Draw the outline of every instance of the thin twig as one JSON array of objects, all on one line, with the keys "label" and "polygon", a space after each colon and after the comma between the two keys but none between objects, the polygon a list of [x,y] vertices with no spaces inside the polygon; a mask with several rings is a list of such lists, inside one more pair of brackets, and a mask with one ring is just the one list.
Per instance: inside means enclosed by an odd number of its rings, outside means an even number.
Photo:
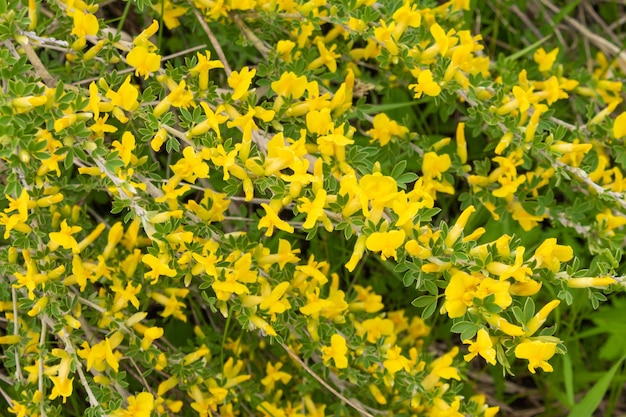
[{"label": "thin twig", "polygon": [[[87,394],[89,402],[91,406],[100,409],[101,416],[106,417],[109,415],[104,414],[104,410],[95,396],[87,380],[82,368],[82,363],[77,358],[76,350],[73,345],[66,332],[62,331],[57,334],[61,339],[64,345],[65,351],[69,353],[75,361],[76,365],[76,372],[78,373],[80,381]],[[44,318],[46,324],[52,329],[54,329],[54,325],[48,318]]]},{"label": "thin twig", "polygon": [[266,58],[269,54],[271,48],[269,47],[255,35],[255,34],[243,21],[239,15],[233,14],[231,17],[240,30],[246,38],[250,40],[257,50]]},{"label": "thin twig", "polygon": [[224,67],[227,76],[231,76],[230,75],[232,71],[230,66],[222,49],[221,46],[206,22],[203,17],[195,6],[189,2],[191,8],[193,8],[194,14],[210,41]]},{"label": "thin twig", "polygon": [[45,320],[47,319],[44,314],[41,319],[41,330],[39,342],[38,375],[38,389],[41,394],[40,408],[40,412],[42,417],[46,417],[45,404],[44,379],[44,367],[42,350],[45,348],[45,344],[47,332],[47,326]]},{"label": "thin twig", "polygon": [[[12,294],[13,312],[14,326],[13,333],[15,336],[19,336],[19,324],[17,304],[17,292],[14,286],[11,287]],[[20,355],[17,349],[15,351],[15,359],[16,365],[15,378],[18,383],[23,380],[23,376],[20,363]]]},{"label": "thin twig", "polygon": [[56,80],[52,77],[43,64],[33,49],[27,41],[21,45],[29,61],[33,67],[36,73],[42,80],[47,87],[52,88],[56,88]]},{"label": "thin twig", "polygon": [[353,408],[362,415],[369,417],[374,417],[374,416],[361,407],[361,406],[343,395],[325,381],[319,376],[307,365],[287,346],[281,342],[280,344],[290,357],[303,367],[307,373],[308,373],[329,391],[339,399]]}]

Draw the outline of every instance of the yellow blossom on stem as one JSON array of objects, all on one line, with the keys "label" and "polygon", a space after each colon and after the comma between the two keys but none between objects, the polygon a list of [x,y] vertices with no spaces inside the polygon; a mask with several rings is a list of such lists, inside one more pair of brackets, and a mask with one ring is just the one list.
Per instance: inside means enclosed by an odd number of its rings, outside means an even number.
[{"label": "yellow blossom on stem", "polygon": [[317,46],[320,56],[308,64],[307,69],[314,70],[322,66],[326,66],[331,73],[335,73],[337,69],[336,59],[342,55],[334,52],[337,46],[338,45],[332,45],[329,50],[321,39],[317,42]]},{"label": "yellow blossom on stem", "polygon": [[57,371],[57,375],[49,377],[53,383],[53,387],[49,396],[49,399],[53,400],[59,396],[63,397],[63,403],[65,403],[67,398],[72,395],[73,387],[73,378],[68,378],[72,361],[68,353],[61,349],[53,349],[52,352],[53,356],[60,357],[61,361]]},{"label": "yellow blossom on stem", "polygon": [[121,159],[124,163],[124,166],[128,166],[131,161],[131,159],[134,155],[132,150],[135,150],[135,137],[129,130],[123,133],[121,142],[115,140],[112,144],[113,148],[117,150]]},{"label": "yellow blossom on stem", "polygon": [[291,375],[285,372],[280,370],[284,364],[282,362],[278,362],[274,365],[269,361],[266,366],[266,376],[260,382],[265,386],[265,390],[266,394],[270,393],[274,391],[275,384],[279,381],[286,385],[292,379]]},{"label": "yellow blossom on stem", "polygon": [[119,360],[123,355],[117,351],[113,351],[121,342],[123,339],[123,335],[120,331],[116,331],[113,335],[90,347],[86,340],[81,346],[83,347],[77,353],[80,358],[87,359],[87,371],[93,368],[101,373],[106,369],[107,365],[116,372],[118,372],[119,366]]},{"label": "yellow blossom on stem", "polygon": [[48,245],[52,251],[56,250],[59,246],[65,249],[72,249],[72,253],[79,253],[80,249],[76,240],[72,235],[81,231],[83,227],[77,226],[68,226],[67,220],[63,220],[61,224],[61,228],[60,232],[53,232],[49,233],[50,241]]},{"label": "yellow blossom on stem", "polygon": [[447,312],[450,318],[462,317],[467,310],[467,308],[473,305],[474,291],[475,293],[478,282],[477,278],[462,271],[457,271],[452,276],[445,291],[445,301],[441,311],[443,313]]},{"label": "yellow blossom on stem", "polygon": [[187,12],[188,8],[181,6],[173,4],[171,0],[161,0],[151,6],[154,11],[158,13],[163,16],[163,21],[168,29],[173,29],[180,26],[180,22],[179,17],[183,16]]},{"label": "yellow blossom on stem", "polygon": [[209,167],[206,162],[204,162],[202,155],[194,150],[193,146],[188,146],[183,149],[183,157],[177,161],[177,163],[171,166],[172,171],[181,179],[191,183],[195,182],[197,178],[208,178],[209,172]]},{"label": "yellow blossom on stem", "polygon": [[439,155],[434,152],[429,152],[424,155],[422,165],[422,171],[424,175],[430,178],[441,179],[444,172],[446,172],[451,166],[451,160],[448,154]]},{"label": "yellow blossom on stem", "polygon": [[569,288],[581,288],[600,287],[604,287],[608,286],[617,282],[614,278],[606,276],[607,277],[595,277],[571,278],[567,279],[567,284]]},{"label": "yellow blossom on stem", "polygon": [[294,72],[282,72],[280,79],[271,83],[271,88],[278,96],[287,98],[290,97],[295,100],[299,98],[303,95],[307,85],[307,80],[305,76],[298,77]]},{"label": "yellow blossom on stem", "polygon": [[49,298],[47,296],[43,296],[45,297],[40,298],[27,313],[28,316],[33,317],[38,315],[41,311],[41,310],[45,308],[48,303]]},{"label": "yellow blossom on stem", "polygon": [[616,117],[613,123],[612,131],[613,137],[617,139],[621,139],[622,137],[626,136],[626,112],[622,112],[621,114]]},{"label": "yellow blossom on stem", "polygon": [[524,282],[529,279],[529,276],[532,275],[532,269],[524,264],[523,255],[524,257],[525,248],[521,246],[516,249],[516,255],[514,265],[509,265],[499,262],[492,262],[487,265],[487,270],[492,274],[499,276],[502,281],[512,277],[519,282]]},{"label": "yellow blossom on stem", "polygon": [[184,302],[179,301],[178,297],[184,298],[190,291],[186,289],[166,289],[167,295],[159,293],[153,293],[149,296],[164,307],[164,311],[159,314],[163,317],[167,317],[172,316],[184,322],[187,322],[187,317],[182,310],[186,306]]},{"label": "yellow blossom on stem", "polygon": [[204,54],[197,52],[198,63],[194,67],[190,69],[190,74],[198,76],[200,90],[204,91],[208,88],[209,74],[209,70],[217,68],[225,68],[222,62],[218,60],[210,60],[211,55],[210,51],[206,50]]},{"label": "yellow blossom on stem", "polygon": [[151,268],[151,271],[145,272],[143,277],[152,279],[151,284],[156,284],[160,276],[163,275],[169,277],[173,277],[177,274],[176,270],[169,267],[169,263],[170,259],[168,255],[160,255],[158,258],[151,254],[147,254],[142,257],[142,262]]},{"label": "yellow blossom on stem", "polygon": [[290,287],[290,283],[286,282],[283,282],[272,288],[269,294],[266,293],[260,296],[262,300],[258,307],[262,310],[266,310],[271,317],[272,322],[276,319],[276,314],[280,314],[291,308],[289,301],[283,298],[286,292]]},{"label": "yellow blossom on stem", "polygon": [[383,365],[388,372],[393,375],[399,371],[403,369],[408,372],[410,368],[410,364],[408,359],[401,354],[402,350],[399,346],[395,345],[387,350],[385,355],[387,359],[383,361]]},{"label": "yellow blossom on stem", "polygon": [[560,304],[560,300],[553,300],[544,306],[526,325],[526,336],[530,337],[544,324],[549,314]]},{"label": "yellow blossom on stem", "polygon": [[267,228],[265,235],[268,236],[272,236],[275,227],[288,233],[294,233],[294,228],[286,222],[278,217],[278,213],[268,204],[262,202],[261,206],[265,211],[266,214],[260,220],[258,224],[258,229]]},{"label": "yellow blossom on stem", "polygon": [[433,80],[433,76],[431,71],[427,69],[419,71],[419,75],[417,75],[417,84],[410,84],[408,89],[412,89],[415,93],[413,98],[421,98],[422,95],[425,94],[429,96],[434,97],[438,96],[441,92],[441,88],[439,84]]},{"label": "yellow blossom on stem", "polygon": [[394,21],[388,25],[384,20],[380,20],[380,26],[374,29],[374,38],[388,50],[391,55],[398,55],[399,49],[393,37],[394,32],[396,31],[396,26]]},{"label": "yellow blossom on stem", "polygon": [[154,399],[153,395],[147,392],[142,392],[135,396],[133,394],[127,398],[128,406],[124,409],[118,409],[112,413],[112,417],[150,417],[154,408]]},{"label": "yellow blossom on stem", "polygon": [[86,43],[85,37],[88,35],[96,35],[99,29],[99,23],[97,18],[93,14],[85,13],[81,10],[75,8],[73,15],[73,27],[71,33],[79,38],[72,46],[73,49],[78,50],[83,48]]},{"label": "yellow blossom on stem", "polygon": [[508,321],[504,318],[497,314],[487,313],[486,312],[485,317],[486,321],[494,328],[500,330],[504,333],[510,336],[521,336],[525,334],[524,330],[519,326],[513,324]]},{"label": "yellow blossom on stem", "polygon": [[348,350],[346,339],[342,336],[338,334],[332,334],[330,343],[331,342],[329,346],[322,346],[322,358],[325,364],[329,363],[331,359],[334,361],[335,366],[339,369],[344,369],[348,367],[348,360],[347,356]]},{"label": "yellow blossom on stem", "polygon": [[366,132],[372,139],[370,142],[378,141],[382,147],[383,146],[390,142],[393,137],[403,137],[409,133],[408,128],[402,126],[395,121],[390,119],[385,113],[379,113],[374,118],[372,122],[373,128]]},{"label": "yellow blossom on stem", "polygon": [[139,93],[138,89],[130,83],[131,77],[129,74],[116,93],[113,89],[107,91],[106,96],[107,98],[111,99],[111,103],[114,107],[113,110],[113,114],[121,123],[125,123],[129,120],[120,109],[128,111],[133,111],[139,107],[139,103],[137,100]]},{"label": "yellow blossom on stem", "polygon": [[460,214],[457,220],[453,226],[449,230],[445,240],[446,246],[452,247],[458,239],[463,231],[470,217],[476,210],[474,206],[470,205]]},{"label": "yellow blossom on stem", "polygon": [[406,235],[404,230],[393,230],[386,232],[375,232],[367,237],[366,244],[367,249],[376,252],[381,252],[381,259],[385,260],[390,257],[392,257],[397,260],[397,249],[404,244],[404,242]]},{"label": "yellow blossom on stem", "polygon": [[468,362],[478,355],[482,356],[489,364],[496,365],[496,351],[493,347],[492,341],[487,331],[481,328],[477,333],[476,339],[475,341],[469,340],[464,340],[463,344],[471,344],[468,348],[469,354],[464,355],[464,359]]},{"label": "yellow blossom on stem", "polygon": [[227,81],[229,86],[234,90],[232,96],[232,100],[238,100],[245,97],[250,87],[252,80],[256,74],[256,69],[253,68],[251,71],[248,66],[244,66],[240,71],[233,71],[229,76]]},{"label": "yellow blossom on stem", "polygon": [[351,272],[355,269],[357,264],[362,257],[366,247],[366,240],[368,236],[362,234],[358,237],[354,247],[353,252],[350,259],[345,265],[346,269]]},{"label": "yellow blossom on stem", "polygon": [[525,359],[529,361],[528,368],[531,373],[536,373],[535,368],[540,368],[547,372],[553,372],[553,367],[547,362],[556,352],[556,343],[552,342],[546,342],[538,340],[534,340],[530,341],[526,341],[519,344],[515,349],[515,356],[521,359]]},{"label": "yellow blossom on stem", "polygon": [[361,324],[357,329],[357,333],[361,336],[364,334],[367,334],[367,341],[371,343],[377,343],[381,338],[386,337],[393,337],[394,329],[394,324],[392,320],[388,319],[383,319],[379,317],[375,317],[375,318],[364,320]]},{"label": "yellow blossom on stem", "polygon": [[441,378],[446,379],[454,379],[460,382],[461,378],[456,367],[452,366],[453,358],[458,354],[459,350],[458,346],[454,346],[450,351],[436,359],[429,365],[430,373],[423,379],[422,385],[426,390],[430,390],[439,383]]},{"label": "yellow blossom on stem", "polygon": [[570,246],[558,245],[556,238],[547,238],[535,251],[535,253],[531,259],[537,261],[537,268],[546,268],[555,273],[559,271],[561,262],[567,262],[573,258],[573,250]]},{"label": "yellow blossom on stem", "polygon": [[370,392],[378,404],[384,405],[388,403],[385,397],[377,386],[373,384],[370,384],[368,388]]},{"label": "yellow blossom on stem", "polygon": [[145,46],[139,45],[133,47],[126,57],[127,63],[135,68],[135,76],[143,76],[146,80],[150,74],[157,71],[160,68],[161,56],[153,52],[149,52]]},{"label": "yellow blossom on stem", "polygon": [[554,48],[551,52],[546,52],[543,48],[539,48],[533,55],[533,59],[539,66],[539,72],[548,72],[553,66],[559,52],[559,48]]}]

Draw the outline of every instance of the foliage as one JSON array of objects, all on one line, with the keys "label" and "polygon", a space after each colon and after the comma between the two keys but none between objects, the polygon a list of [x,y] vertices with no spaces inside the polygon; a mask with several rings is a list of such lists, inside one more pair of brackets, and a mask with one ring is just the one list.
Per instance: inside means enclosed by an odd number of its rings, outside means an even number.
[{"label": "foliage", "polygon": [[[547,0],[539,10],[553,25],[499,31],[499,18],[481,2],[384,1],[167,0],[88,3],[81,0],[11,1],[0,4],[0,69],[3,85],[0,101],[0,158],[5,199],[0,221],[4,234],[0,250],[3,369],[0,385],[9,412],[17,416],[296,415],[490,416],[513,407],[499,391],[487,397],[475,383],[476,370],[490,370],[494,382],[531,375],[536,387],[552,387],[545,400],[558,400],[553,413],[591,414],[609,390],[608,412],[616,406],[623,378],[618,375],[626,353],[620,321],[625,270],[621,262],[626,218],[623,90],[626,56],[616,45],[584,29],[598,50],[585,66],[570,57],[557,24],[569,18],[578,1],[559,9]],[[601,379],[589,368],[575,382],[572,371],[591,364],[610,369]],[[609,2],[601,7],[602,18],[617,21],[619,15]],[[475,15],[484,17],[485,27],[475,34]],[[598,381],[586,396],[575,396]]]}]

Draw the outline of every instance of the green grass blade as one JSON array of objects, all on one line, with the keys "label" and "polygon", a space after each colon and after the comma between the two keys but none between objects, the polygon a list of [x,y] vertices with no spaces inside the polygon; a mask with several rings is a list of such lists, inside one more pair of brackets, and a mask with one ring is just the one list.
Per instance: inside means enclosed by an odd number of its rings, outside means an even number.
[{"label": "green grass blade", "polygon": [[565,389],[567,400],[567,406],[571,407],[575,404],[573,382],[573,372],[571,360],[569,353],[564,355],[563,356],[563,374]]},{"label": "green grass blade", "polygon": [[507,62],[514,61],[523,56],[527,55],[528,53],[533,51],[551,37],[547,36],[543,38],[523,49],[506,57],[505,59]]},{"label": "green grass blade", "polygon": [[568,15],[577,7],[581,0],[575,0],[567,4],[555,15],[553,20],[548,24],[543,26],[542,29],[546,29],[550,33],[554,33],[555,29],[562,20]]},{"label": "green grass blade", "polygon": [[363,113],[371,114],[384,112],[400,108],[408,107],[416,105],[418,103],[415,101],[409,101],[411,102],[392,103],[376,105],[367,106]]},{"label": "green grass blade", "polygon": [[571,409],[569,417],[591,417],[603,398],[609,387],[611,381],[617,370],[626,357],[624,355],[619,361],[612,366],[610,370],[606,372],[602,378],[592,387],[582,400]]}]

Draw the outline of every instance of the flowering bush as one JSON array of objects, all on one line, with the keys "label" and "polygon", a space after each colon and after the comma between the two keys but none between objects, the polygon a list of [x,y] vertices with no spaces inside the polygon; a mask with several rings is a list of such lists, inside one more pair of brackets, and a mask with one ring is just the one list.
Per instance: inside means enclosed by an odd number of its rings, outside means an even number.
[{"label": "flowering bush", "polygon": [[[507,405],[500,394],[487,398],[475,382],[480,369],[496,368],[490,378],[528,374],[548,378],[558,362],[565,372],[562,404],[574,410],[600,402],[616,369],[582,402],[575,399],[571,365],[582,357],[567,350],[578,343],[573,332],[611,293],[623,290],[622,246],[626,222],[625,167],[626,112],[620,110],[626,54],[609,40],[590,37],[598,51],[587,68],[570,64],[566,51],[543,40],[496,57],[472,22],[476,9],[466,0],[444,2],[374,1],[169,0],[87,3],[81,0],[11,1],[0,6],[0,67],[3,83],[0,132],[4,205],[0,218],[2,232],[0,306],[3,316],[1,391],[9,413],[19,416],[234,416],[373,415],[492,416]],[[603,359],[623,359],[620,348]],[[555,20],[567,16],[548,8]]]}]

